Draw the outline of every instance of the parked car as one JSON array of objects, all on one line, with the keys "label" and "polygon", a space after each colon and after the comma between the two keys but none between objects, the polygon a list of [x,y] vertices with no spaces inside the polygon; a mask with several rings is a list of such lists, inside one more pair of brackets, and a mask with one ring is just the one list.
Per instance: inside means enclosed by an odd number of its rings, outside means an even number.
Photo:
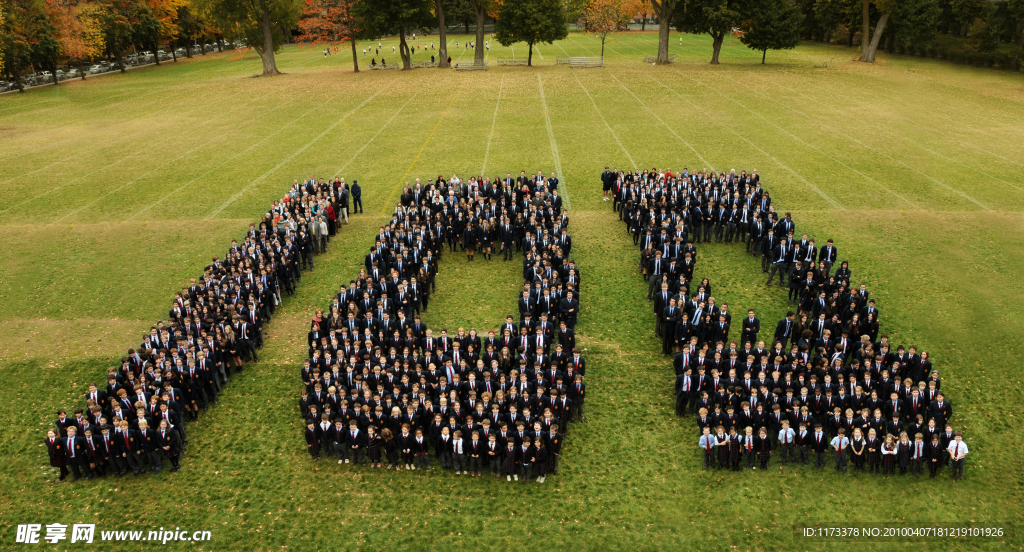
[{"label": "parked car", "polygon": [[72,68],[66,73],[66,77],[69,79],[75,78],[79,78],[82,76],[82,72],[77,68]]},{"label": "parked car", "polygon": [[92,74],[97,74],[101,73],[106,72],[106,68],[103,66],[99,64],[95,64],[90,67],[89,72]]},{"label": "parked car", "polygon": [[174,52],[177,57],[185,57],[189,54],[188,53],[184,48],[177,48]]}]

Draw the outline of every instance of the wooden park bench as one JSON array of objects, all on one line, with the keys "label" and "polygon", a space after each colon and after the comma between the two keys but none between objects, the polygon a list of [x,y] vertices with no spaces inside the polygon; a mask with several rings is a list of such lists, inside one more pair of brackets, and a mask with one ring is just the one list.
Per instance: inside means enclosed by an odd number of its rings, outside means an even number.
[{"label": "wooden park bench", "polygon": [[570,66],[573,68],[592,68],[603,67],[603,58],[599,57],[570,57]]},{"label": "wooden park bench", "polygon": [[453,68],[457,71],[467,71],[482,70],[486,70],[487,68],[486,62],[482,62],[478,63],[474,62],[463,62],[459,63],[457,62]]},{"label": "wooden park bench", "polygon": [[570,58],[568,57],[556,57],[556,65],[569,64],[570,62]]},{"label": "wooden park bench", "polygon": [[522,58],[518,59],[514,58],[498,58],[498,66],[527,66],[527,60]]}]

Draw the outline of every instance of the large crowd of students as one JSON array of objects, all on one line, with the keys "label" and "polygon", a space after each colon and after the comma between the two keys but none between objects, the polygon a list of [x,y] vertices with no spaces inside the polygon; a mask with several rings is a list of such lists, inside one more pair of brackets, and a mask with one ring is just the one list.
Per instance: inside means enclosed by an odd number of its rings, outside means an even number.
[{"label": "large crowd of students", "polygon": [[[757,173],[672,170],[617,171],[606,168],[601,177],[604,193],[640,250],[638,267],[648,285],[648,297],[655,314],[655,333],[662,342],[662,354],[673,357],[677,416],[694,416],[706,469],[766,469],[773,458],[779,465],[813,463],[820,469],[830,457],[837,472],[845,473],[851,463],[855,470],[886,474],[927,471],[934,478],[948,465],[954,479],[962,478],[967,446],[950,422],[954,413],[927,351],[893,344],[879,329],[880,312],[865,283],[856,283],[848,261],[841,260],[832,239],[820,244],[806,234],[798,234],[791,214],[778,211]],[[717,304],[709,278],[693,281],[698,244],[711,242],[739,246],[760,262],[768,290],[777,275],[777,286],[787,288],[791,309],[769,335],[752,309],[734,319],[727,303]],[[732,325],[740,323],[738,340]]]},{"label": "large crowd of students", "polygon": [[[559,195],[556,175],[527,176],[522,170],[518,177],[462,179],[455,175],[406,185],[389,223],[381,227],[357,277],[340,287],[327,309],[315,312],[307,339],[310,352],[300,371],[302,385],[299,403],[308,451],[313,460],[336,459],[338,464],[429,471],[433,462],[457,475],[482,476],[485,471],[508,480],[544,482],[547,474],[557,474],[565,433],[570,422],[584,421],[586,364],[576,344],[574,331],[579,311],[580,273],[570,255],[569,218]],[[421,320],[435,291],[441,257],[445,255],[490,261],[498,254],[506,262],[522,261],[523,288],[518,293],[518,312],[489,330],[430,328]]]},{"label": "large crowd of students", "polygon": [[74,408],[70,416],[65,408],[58,411],[54,426],[44,437],[51,465],[59,469],[59,479],[104,476],[160,472],[168,459],[172,472],[180,469],[180,458],[189,443],[185,426],[218,401],[219,394],[233,373],[241,373],[248,362],[258,362],[264,332],[284,294],[292,295],[305,270],[314,270],[314,257],[323,252],[343,224],[347,224],[349,201],[361,197],[357,181],[351,188],[341,179],[310,178],[300,183],[297,178],[286,195],[273,203],[259,222],[251,224],[243,240],[233,240],[224,257],[213,257],[201,274],[175,294],[166,319],[152,325],[138,346],[128,350],[117,366],[109,368],[104,380],[86,383],[82,406]]}]

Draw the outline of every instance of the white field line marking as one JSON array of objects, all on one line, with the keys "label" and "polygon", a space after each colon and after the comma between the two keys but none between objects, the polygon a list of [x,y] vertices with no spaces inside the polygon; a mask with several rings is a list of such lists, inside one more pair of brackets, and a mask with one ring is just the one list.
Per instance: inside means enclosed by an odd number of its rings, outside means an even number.
[{"label": "white field line marking", "polygon": [[[1007,148],[1020,148],[1020,142],[1006,141],[991,133],[957,121],[942,112],[944,110],[932,110],[928,115],[943,119],[955,125],[957,129],[965,129],[976,133],[985,135],[989,139],[1000,143]],[[876,91],[856,86],[851,84],[847,84],[848,87],[865,92],[887,101],[897,102],[905,106],[913,108],[918,107],[898,98],[888,97]],[[916,121],[907,119],[912,123],[926,129],[939,134],[946,135],[937,129]],[[973,117],[994,120],[989,117],[979,115],[968,112],[961,113]],[[1001,124],[1005,122],[996,120],[996,122]]]},{"label": "white field line marking", "polygon": [[716,122],[716,123],[747,143],[752,147],[760,152],[766,157],[782,168],[789,172],[824,199],[836,209],[843,210],[843,206],[804,177],[769,153],[755,144],[746,137],[736,131],[729,126],[708,115],[705,110],[701,109],[693,102],[656,78],[652,77],[653,80],[682,99],[690,104],[693,108],[703,112],[705,116]]},{"label": "white field line marking", "polygon": [[417,90],[403,106],[393,114],[389,120],[368,140],[338,169],[331,178],[333,179],[343,172],[352,161],[374,141],[374,139],[382,133],[405,107],[417,96],[420,90]]},{"label": "white field line marking", "polygon": [[[255,148],[306,116],[310,113],[321,107],[340,95],[340,93],[320,104],[310,109],[302,115],[292,119],[277,130],[258,141],[219,164],[168,193],[155,201],[129,216],[125,221],[133,220],[143,213],[155,207],[187,187]],[[293,101],[300,96],[296,96],[295,98],[271,111],[274,111]]]},{"label": "white field line marking", "polygon": [[[102,195],[90,202],[70,212],[54,221],[55,224],[59,223],[103,200],[164,167],[197,151],[204,148],[215,141],[222,140],[223,136],[217,136],[200,145],[150,170],[145,173],[130,180],[121,186]],[[200,125],[200,128],[205,126],[244,107],[248,107],[253,101],[241,106],[237,107],[225,112],[221,115],[211,119]],[[264,116],[274,111],[274,109],[263,113],[242,125],[244,127],[249,125],[257,121]]]},{"label": "white field line marking", "polygon": [[593,57],[597,57],[593,52],[582,43],[578,41],[574,38],[570,36],[570,37],[567,38],[581,47]]},{"label": "white field line marking", "polygon": [[10,211],[60,190],[80,180],[107,169],[124,161],[142,155],[148,155],[149,151],[143,150],[136,153],[121,158],[106,165],[48,190],[5,209],[0,210],[0,214]]},{"label": "white field line marking", "polygon": [[[691,79],[701,85],[714,91],[726,99],[738,105],[750,113],[755,115],[772,126],[790,137],[794,140],[817,152],[821,155],[830,159],[836,163],[857,174],[863,178],[889,193],[918,208],[917,204],[878,182],[878,181],[846,164],[803,140],[766,118],[761,114],[750,109],[738,101],[726,95],[708,84]],[[935,180],[939,185],[953,192],[974,203],[980,207],[987,210],[991,208],[963,192],[955,189],[939,181]]]},{"label": "white field line marking", "polygon": [[635,94],[627,87],[613,74],[610,71],[608,74],[624,89],[646,110],[678,139],[682,143],[693,152],[704,165],[715,171],[714,166],[701,155],[689,142],[684,139],[672,128],[668,125]]},{"label": "white field line marking", "polygon": [[633,168],[636,169],[637,165],[610,125],[601,112],[589,92],[580,80],[577,72],[572,72],[578,83],[584,91],[590,100],[596,111],[601,118],[608,130],[632,164]]},{"label": "white field line marking", "polygon": [[485,155],[480,173],[481,175],[485,174],[490,149],[496,125],[496,118],[498,113],[503,85],[504,77],[503,75],[499,83],[499,90],[492,120],[492,127],[489,134],[485,151]]},{"label": "white field line marking", "polygon": [[545,121],[557,176],[559,180],[566,209],[571,208],[571,205],[567,183],[564,178],[560,161],[560,157],[554,135],[553,129],[540,74],[538,73],[538,82],[542,107],[545,117]]},{"label": "white field line marking", "polygon": [[[812,101],[841,115],[862,124],[896,137],[920,147],[925,151],[934,156],[956,164],[993,179],[1017,188],[1022,189],[1014,184],[991,175],[985,172],[945,156],[932,150],[920,142],[908,137],[891,132],[885,128],[861,121],[855,117],[818,100],[791,88],[780,84],[779,86],[798,95],[803,98]],[[985,148],[957,139],[957,144],[966,146],[983,153],[1019,167],[1024,167],[1022,163],[1003,157]],[[755,91],[788,109],[800,114],[805,118],[808,118],[795,108],[785,104],[760,91]],[[933,130],[937,134],[947,137],[947,134]]]},{"label": "white field line marking", "polygon": [[[111,142],[106,142],[100,147],[84,152],[76,149],[76,155],[83,154],[94,153],[121,143],[134,140],[145,133],[154,130],[150,127],[148,127]],[[68,161],[63,157],[47,165],[8,179],[0,182],[0,184],[5,184],[24,177],[47,169],[53,166]],[[40,150],[31,151],[20,154],[12,155],[4,160],[30,154],[47,152],[64,146],[75,138],[71,138],[45,148]],[[125,124],[145,117],[150,117],[155,113],[151,112],[143,112],[138,115],[124,121]],[[164,110],[176,105],[190,100],[192,98],[185,98],[158,108],[158,110]],[[228,101],[222,103],[233,103],[241,94],[234,94]],[[71,125],[65,125],[57,128],[64,128]],[[223,105],[219,101],[217,105]]]},{"label": "white field line marking", "polygon": [[[932,155],[940,158],[1007,185],[1019,191],[1024,191],[1023,188],[939,153],[909,138],[895,134],[879,126],[864,122],[840,110],[799,93],[787,87],[783,87],[805,99],[812,101],[830,109],[837,113],[876,130],[881,131],[893,137],[912,143]],[[845,138],[855,141],[862,146],[888,158],[932,181],[939,182],[938,180],[895,158],[866,144],[858,139],[839,132]],[[798,114],[807,120],[811,120],[811,118],[797,109],[772,98],[768,94],[750,88],[756,93]],[[825,128],[827,127],[819,122],[819,126]],[[838,133],[830,128],[833,133]]]},{"label": "white field line marking", "polygon": [[211,220],[250,189],[257,185],[311,146],[333,130],[351,115],[360,109],[382,92],[385,88],[382,88],[373,95],[367,98],[360,104],[351,110],[345,115],[293,153],[288,157],[280,162],[274,167],[255,179],[232,196],[217,208],[205,217],[206,220]]}]

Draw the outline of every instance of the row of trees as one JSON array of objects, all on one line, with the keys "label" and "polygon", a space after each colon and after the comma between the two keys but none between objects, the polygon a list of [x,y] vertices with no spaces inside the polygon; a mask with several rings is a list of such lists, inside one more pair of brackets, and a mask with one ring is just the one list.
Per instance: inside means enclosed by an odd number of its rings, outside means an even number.
[{"label": "row of trees", "polygon": [[[215,9],[221,0],[0,0],[0,74],[10,74],[20,86],[20,77],[33,70],[49,70],[55,75],[59,66],[85,64],[97,59],[114,59],[125,71],[125,56],[134,49],[149,49],[155,52],[165,45],[173,47],[179,45],[189,46],[201,42],[201,53],[205,55],[207,43],[221,42],[228,33],[240,36],[239,25]],[[186,56],[192,57],[192,49],[188,47]],[[154,55],[155,63],[160,64],[160,56]]]},{"label": "row of trees", "polygon": [[411,53],[405,39],[419,29],[439,28],[439,67],[448,67],[446,30],[450,21],[468,23],[470,13],[475,16],[474,63],[482,63],[485,55],[484,27],[488,19],[494,20],[495,37],[503,46],[524,42],[528,49],[527,62],[532,65],[533,45],[550,43],[567,37],[569,21],[578,21],[583,28],[601,39],[601,56],[609,35],[626,29],[631,20],[640,18],[644,25],[651,15],[658,17],[660,33],[658,63],[668,63],[668,37],[673,22],[677,30],[694,33],[709,33],[713,38],[712,63],[717,63],[724,37],[735,29],[744,30],[742,40],[750,47],[763,52],[771,49],[794,48],[799,42],[803,15],[796,0],[386,0],[306,0],[299,22],[304,38],[314,43],[351,43],[354,70],[359,71],[356,39],[372,39],[390,35],[399,37],[399,51],[404,69],[411,68]]},{"label": "row of trees", "polygon": [[857,32],[861,33],[862,61],[873,61],[877,50],[883,43],[887,50],[893,46],[919,45],[927,42],[938,33],[970,38],[972,47],[982,52],[994,50],[1000,42],[1015,43],[1024,48],[1024,0],[798,0],[804,17],[801,36],[830,42],[838,31],[845,31],[848,44],[852,46]]},{"label": "row of trees", "polygon": [[125,53],[136,47],[157,49],[162,45],[226,38],[243,40],[261,56],[264,76],[278,74],[274,53],[290,38],[291,30],[297,28],[306,42],[333,44],[350,42],[354,68],[358,71],[357,40],[399,36],[399,52],[404,68],[411,68],[411,50],[406,38],[416,31],[439,28],[439,66],[447,67],[446,31],[449,24],[476,25],[474,62],[482,63],[485,53],[484,25],[493,19],[497,41],[504,45],[526,43],[530,64],[534,45],[566,38],[568,21],[577,21],[584,29],[602,38],[602,56],[608,35],[625,29],[630,19],[654,17],[658,23],[659,37],[657,63],[669,63],[669,34],[671,30],[712,36],[711,63],[717,64],[725,37],[734,31],[748,47],[762,52],[795,47],[801,38],[829,39],[838,29],[846,29],[851,46],[856,29],[861,32],[861,61],[873,61],[883,38],[904,43],[927,40],[938,31],[977,38],[981,48],[994,48],[1000,40],[1024,43],[1024,0],[0,0],[0,62],[16,78],[30,67],[55,69],[62,62],[108,56],[122,61]]}]

